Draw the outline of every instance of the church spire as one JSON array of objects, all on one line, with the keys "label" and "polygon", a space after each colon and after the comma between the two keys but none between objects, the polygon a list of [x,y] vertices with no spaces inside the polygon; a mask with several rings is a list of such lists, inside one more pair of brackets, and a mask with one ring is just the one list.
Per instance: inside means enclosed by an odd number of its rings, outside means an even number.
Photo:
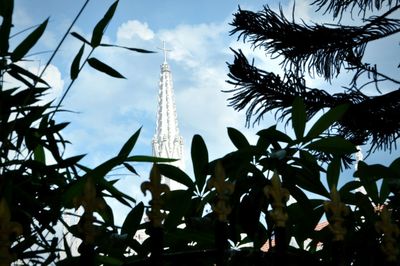
[{"label": "church spire", "polygon": [[[158,48],[164,52],[164,61],[161,67],[161,71],[159,84],[158,105],[157,116],[156,131],[152,142],[153,146],[153,155],[158,157],[180,159],[172,164],[182,169],[184,168],[183,155],[183,139],[180,135],[179,132],[176,108],[173,87],[172,73],[167,62],[167,52],[172,51],[165,48],[165,42],[163,42],[163,48]],[[169,179],[165,181],[168,183]]]}]

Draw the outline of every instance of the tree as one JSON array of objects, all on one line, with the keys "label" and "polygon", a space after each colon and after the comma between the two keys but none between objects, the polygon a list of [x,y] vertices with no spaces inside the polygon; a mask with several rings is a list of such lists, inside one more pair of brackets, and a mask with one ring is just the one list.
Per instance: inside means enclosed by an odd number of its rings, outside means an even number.
[{"label": "tree", "polygon": [[[238,39],[248,42],[255,48],[261,48],[273,57],[282,58],[281,65],[285,71],[283,77],[267,70],[263,70],[250,63],[241,51],[235,51],[235,60],[229,67],[229,82],[237,87],[228,92],[235,94],[229,99],[231,106],[238,110],[246,109],[248,126],[255,115],[255,122],[259,122],[269,111],[275,110],[279,119],[288,118],[293,100],[297,97],[301,97],[306,105],[307,119],[324,108],[330,108],[345,103],[350,105],[348,110],[341,120],[332,125],[330,132],[344,137],[357,145],[371,143],[370,151],[377,149],[390,150],[396,145],[396,141],[400,136],[400,119],[398,112],[400,105],[400,81],[396,75],[381,72],[374,62],[366,62],[364,57],[367,46],[371,43],[398,34],[400,30],[400,21],[399,17],[400,1],[384,0],[349,1],[316,0],[311,3],[316,6],[318,11],[331,14],[338,24],[317,24],[297,23],[286,18],[282,12],[276,13],[267,5],[263,10],[256,12],[239,9],[234,16],[231,34],[239,33]],[[343,92],[331,93],[323,88],[311,88],[307,86],[305,77],[307,74],[323,77],[328,84],[345,70],[353,75],[352,81]],[[342,17],[350,12],[356,26],[345,26],[340,24]],[[370,96],[364,91],[375,86],[375,95]]]}]

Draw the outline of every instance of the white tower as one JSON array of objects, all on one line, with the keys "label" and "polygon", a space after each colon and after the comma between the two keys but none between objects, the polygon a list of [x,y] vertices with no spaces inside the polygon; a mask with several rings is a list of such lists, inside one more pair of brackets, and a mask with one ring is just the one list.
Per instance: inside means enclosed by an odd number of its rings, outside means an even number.
[{"label": "white tower", "polygon": [[[175,100],[173,90],[173,84],[171,71],[167,61],[167,52],[170,51],[165,48],[165,42],[163,42],[163,48],[159,48],[164,52],[164,61],[161,66],[161,70],[159,86],[158,105],[156,131],[152,142],[153,152],[153,156],[167,158],[180,159],[177,161],[170,164],[178,167],[183,170],[184,169],[183,146],[183,139],[179,134]],[[164,182],[169,185],[171,190],[176,189],[177,188],[176,183],[165,178]]]}]

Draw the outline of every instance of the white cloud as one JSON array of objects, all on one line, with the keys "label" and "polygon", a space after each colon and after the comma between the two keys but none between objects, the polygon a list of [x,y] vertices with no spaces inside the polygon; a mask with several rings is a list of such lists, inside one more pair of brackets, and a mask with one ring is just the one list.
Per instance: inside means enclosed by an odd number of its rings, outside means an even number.
[{"label": "white cloud", "polygon": [[131,40],[136,36],[143,40],[150,40],[154,38],[154,33],[149,27],[147,23],[143,23],[139,21],[135,20],[129,20],[121,25],[118,29],[117,32],[117,37],[118,41]]},{"label": "white cloud", "polygon": [[219,24],[178,25],[176,28],[168,30],[163,30],[159,32],[159,35],[162,40],[165,40],[172,50],[170,54],[170,58],[175,61],[182,63],[189,67],[193,68],[205,63],[211,59],[217,54],[221,52],[221,48],[224,47],[224,38],[223,33],[227,33],[228,29],[227,25],[224,23]]}]

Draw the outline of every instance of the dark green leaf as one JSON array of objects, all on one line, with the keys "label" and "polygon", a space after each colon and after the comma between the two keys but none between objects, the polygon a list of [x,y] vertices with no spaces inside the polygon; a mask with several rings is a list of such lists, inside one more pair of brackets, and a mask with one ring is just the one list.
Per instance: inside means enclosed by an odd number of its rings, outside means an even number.
[{"label": "dark green leaf", "polygon": [[134,167],[127,163],[123,163],[124,166],[132,173],[139,176],[139,175],[135,169],[134,168]]},{"label": "dark green leaf", "polygon": [[142,162],[159,163],[166,163],[173,162],[177,161],[177,159],[165,158],[161,158],[152,156],[141,155],[137,155],[133,156],[127,157],[125,161],[134,162]]},{"label": "dark green leaf", "polygon": [[381,165],[374,165],[370,166],[361,161],[358,164],[358,169],[356,173],[354,175],[358,174],[357,175],[360,179],[360,181],[362,185],[367,193],[367,194],[375,204],[379,203],[378,189],[377,186],[376,181],[380,176],[381,178],[380,173],[377,172],[377,169],[381,169],[384,167]]},{"label": "dark green leaf", "polygon": [[135,48],[123,46],[110,44],[100,44],[100,46],[107,47],[112,47],[121,48],[136,52],[141,53],[156,53],[155,51],[147,50],[139,48]]},{"label": "dark green leaf", "polygon": [[128,140],[123,146],[120,151],[118,155],[119,156],[125,159],[126,158],[128,157],[136,143],[138,138],[140,134],[141,128],[135,132]]},{"label": "dark green leaf", "polygon": [[108,256],[97,255],[95,258],[95,265],[103,265],[114,266],[118,266],[123,265],[123,262],[120,260],[119,259]]},{"label": "dark green leaf", "polygon": [[188,210],[190,206],[191,202],[191,193],[187,191],[183,190],[174,190],[169,192],[166,196],[165,207],[169,212],[168,216],[166,217],[164,225],[166,229],[173,229],[183,222],[182,219]]},{"label": "dark green leaf", "polygon": [[102,19],[98,22],[93,30],[92,35],[91,42],[91,46],[94,48],[98,46],[101,42],[105,29],[109,23],[113,16],[117,7],[119,1],[117,0],[111,5]]},{"label": "dark green leaf", "polygon": [[82,178],[77,181],[76,181],[72,184],[70,184],[68,188],[66,190],[62,195],[62,199],[63,203],[66,208],[73,208],[73,199],[79,196],[83,193],[85,182],[86,179],[85,179]]},{"label": "dark green leaf", "polygon": [[43,34],[48,22],[47,18],[43,23],[24,39],[14,50],[11,55],[11,60],[14,62],[18,61],[24,57],[29,51],[37,42]]},{"label": "dark green leaf", "polygon": [[110,193],[113,198],[117,200],[121,203],[129,207],[131,207],[131,206],[128,201],[124,200],[127,199],[131,201],[131,202],[135,202],[137,201],[133,198],[120,191],[110,182],[104,179],[100,179],[102,180],[99,180],[99,184],[102,190],[104,189]]},{"label": "dark green leaf", "polygon": [[131,238],[133,237],[138,229],[144,214],[144,203],[140,202],[129,212],[124,221],[121,230],[121,234],[128,234],[128,237]]},{"label": "dark green leaf", "polygon": [[352,191],[355,190],[361,186],[362,186],[360,182],[358,181],[350,181],[346,183],[339,189],[340,194],[341,193],[347,193]]},{"label": "dark green leaf", "polygon": [[186,186],[192,191],[196,190],[195,189],[195,185],[189,176],[179,168],[172,165],[163,164],[159,164],[158,166],[160,173],[161,174],[166,177]]},{"label": "dark green leaf", "polygon": [[70,34],[79,40],[89,45],[90,45],[92,44],[88,41],[82,36],[76,32],[73,32]]},{"label": "dark green leaf", "polygon": [[380,187],[379,197],[380,199],[380,204],[384,204],[388,198],[388,197],[390,193],[390,188],[388,183],[389,183],[388,179],[383,179],[381,184]]},{"label": "dark green leaf", "polygon": [[305,106],[303,101],[300,97],[296,97],[296,98],[293,103],[292,110],[292,123],[293,127],[296,137],[298,140],[303,138],[306,122],[306,113]]},{"label": "dark green leaf", "polygon": [[14,0],[1,0],[0,3],[0,14],[3,18],[2,23],[0,27],[0,57],[4,57],[8,54],[9,44],[9,40],[12,24],[12,17],[14,5]]},{"label": "dark green leaf", "polygon": [[332,187],[338,188],[337,187],[340,173],[341,161],[340,157],[335,156],[331,161],[328,166],[327,171],[327,181],[329,189],[332,189]]},{"label": "dark green leaf", "polygon": [[357,150],[354,144],[353,144],[349,141],[337,136],[332,136],[334,137],[328,137],[324,138],[314,141],[307,145],[305,147],[311,150],[313,150],[327,153],[338,154],[336,155],[350,154],[356,152]]},{"label": "dark green leaf", "polygon": [[277,130],[275,126],[270,127],[270,128],[259,131],[257,134],[260,138],[264,138],[269,143],[274,143],[279,142],[290,143],[294,141],[289,137],[289,136],[278,130]]},{"label": "dark green leaf", "polygon": [[37,145],[34,149],[34,159],[39,162],[44,163],[46,163],[45,154],[44,149],[42,145]]},{"label": "dark green leaf", "polygon": [[246,138],[239,130],[229,127],[228,128],[228,135],[232,142],[235,146],[237,149],[246,148],[250,146],[250,145]]},{"label": "dark green leaf", "polygon": [[75,57],[71,65],[70,74],[71,80],[75,80],[78,76],[80,69],[80,63],[84,50],[85,44],[82,45],[82,46]]},{"label": "dark green leaf", "polygon": [[343,114],[347,111],[349,106],[347,105],[340,105],[331,109],[320,117],[311,128],[306,136],[306,139],[311,140],[317,137],[326,130],[343,116]]},{"label": "dark green leaf", "polygon": [[396,159],[391,163],[392,164],[388,167],[395,173],[396,176],[400,178],[400,157]]},{"label": "dark green leaf", "polygon": [[114,224],[114,219],[113,212],[110,206],[104,202],[105,204],[105,208],[100,208],[98,211],[99,215],[101,216],[104,221],[106,225],[113,226]]},{"label": "dark green leaf", "polygon": [[38,76],[19,66],[15,64],[10,64],[9,67],[10,68],[9,71],[14,71],[19,74],[27,77],[31,79],[32,79],[33,82],[39,82],[48,86],[50,85],[44,80]]},{"label": "dark green leaf", "polygon": [[97,59],[92,57],[88,59],[88,62],[90,66],[97,70],[107,74],[113,77],[118,78],[126,78],[123,76],[118,72],[114,69],[102,62]]},{"label": "dark green leaf", "polygon": [[203,139],[200,135],[194,135],[192,142],[191,149],[191,153],[193,168],[194,173],[197,187],[198,187],[200,192],[201,192],[204,186],[206,178],[206,174],[207,166],[209,161],[208,152],[206,145]]}]

